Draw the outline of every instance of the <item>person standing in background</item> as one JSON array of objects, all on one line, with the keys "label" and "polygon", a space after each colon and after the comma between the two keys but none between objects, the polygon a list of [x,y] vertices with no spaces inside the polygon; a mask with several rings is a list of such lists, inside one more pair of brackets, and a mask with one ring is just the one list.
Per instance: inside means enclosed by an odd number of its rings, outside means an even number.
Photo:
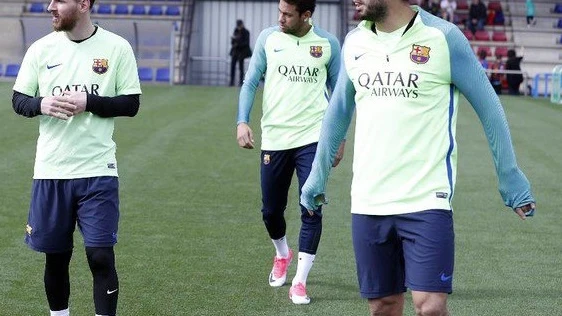
[{"label": "person standing in background", "polygon": [[[93,279],[93,300],[96,315],[116,316],[119,285],[115,262],[114,246],[117,242],[119,214],[119,186],[116,157],[116,145],[113,140],[114,118],[120,116],[135,116],[139,109],[141,91],[135,58],[131,45],[123,38],[92,23],[90,15],[95,0],[51,0],[47,10],[52,16],[52,24],[55,31],[34,42],[26,52],[13,88],[12,104],[15,112],[26,117],[39,117],[39,128],[30,204],[25,241],[32,250],[45,253],[44,285],[51,316],[70,316],[69,304],[70,290],[69,266],[73,251],[73,234],[77,225],[82,234],[88,263]],[[11,315],[18,315],[18,311],[4,311]]]},{"label": "person standing in background", "polygon": [[527,26],[528,28],[536,24],[536,20],[534,16],[535,14],[535,6],[533,0],[526,0],[526,18]]},{"label": "person standing in background", "polygon": [[235,86],[235,76],[236,66],[238,63],[239,69],[239,85],[241,86],[243,81],[244,73],[244,60],[252,55],[252,52],[250,46],[250,32],[246,29],[242,20],[237,20],[235,28],[231,37],[231,47],[230,54],[231,58],[230,73],[230,86]]},{"label": "person standing in background", "polygon": [[[520,85],[524,80],[522,73],[507,73],[506,78],[508,86],[508,94],[513,95],[520,95]],[[515,71],[521,71],[520,65],[523,57],[517,57],[515,49],[510,49],[507,53],[507,60],[505,64],[505,69]]]}]

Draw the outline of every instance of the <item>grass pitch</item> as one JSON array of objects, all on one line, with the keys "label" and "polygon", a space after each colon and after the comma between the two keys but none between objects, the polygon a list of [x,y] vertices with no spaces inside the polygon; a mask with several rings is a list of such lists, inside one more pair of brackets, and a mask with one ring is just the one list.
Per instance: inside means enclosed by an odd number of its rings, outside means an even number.
[{"label": "grass pitch", "polygon": [[[341,165],[332,171],[327,193],[330,203],[325,209],[324,230],[318,256],[309,278],[308,290],[313,302],[307,306],[294,306],[288,299],[288,285],[278,289],[270,288],[266,281],[272,264],[273,248],[260,219],[259,150],[238,149],[235,139],[235,123],[238,88],[144,86],[140,112],[136,118],[117,118],[115,135],[121,184],[121,221],[116,255],[121,284],[118,315],[234,315],[238,316],[269,315],[368,315],[367,303],[358,294],[350,232],[349,196],[353,137],[349,137],[346,155]],[[562,107],[537,99],[503,96],[502,100],[510,125],[518,162],[532,183],[538,209],[536,217],[524,222],[504,207],[499,194],[492,159],[479,121],[470,106],[463,99],[458,118],[459,169],[455,198],[456,256],[454,292],[448,301],[452,315],[562,315],[562,189]],[[49,315],[42,280],[44,256],[27,249],[23,242],[38,127],[38,121],[17,116],[11,108],[11,83],[1,83],[0,90],[5,99],[0,110],[0,198],[0,315]],[[75,251],[71,267],[71,311],[73,316],[93,315],[91,280],[79,233],[75,237]],[[297,186],[293,183],[287,213],[289,246],[296,248],[299,223]],[[259,144],[260,95],[258,96],[251,122]],[[409,296],[404,314],[414,315]],[[296,264],[290,267],[289,280],[294,275]]]}]

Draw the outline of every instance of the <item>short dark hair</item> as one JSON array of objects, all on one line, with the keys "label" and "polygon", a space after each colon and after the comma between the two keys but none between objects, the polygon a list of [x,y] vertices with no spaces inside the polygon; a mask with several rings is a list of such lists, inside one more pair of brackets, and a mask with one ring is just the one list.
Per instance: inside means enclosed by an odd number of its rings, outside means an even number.
[{"label": "short dark hair", "polygon": [[298,11],[300,15],[307,11],[311,11],[311,16],[314,12],[316,4],[316,0],[281,0],[287,3],[296,7],[297,13]]},{"label": "short dark hair", "polygon": [[236,21],[236,26],[241,27],[239,26],[243,26],[244,23],[243,20],[239,19]]},{"label": "short dark hair", "polygon": [[512,57],[516,57],[516,53],[515,50],[511,49],[509,49],[507,53],[507,57],[514,58]]}]

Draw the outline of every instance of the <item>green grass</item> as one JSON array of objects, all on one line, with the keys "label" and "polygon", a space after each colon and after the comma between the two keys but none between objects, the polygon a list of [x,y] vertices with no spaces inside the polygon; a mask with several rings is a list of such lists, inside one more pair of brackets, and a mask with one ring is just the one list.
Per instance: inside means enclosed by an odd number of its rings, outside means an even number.
[{"label": "green grass", "polygon": [[[328,191],[330,203],[325,210],[324,232],[317,259],[309,278],[308,289],[313,301],[309,306],[294,306],[287,298],[288,286],[273,290],[266,284],[274,250],[261,221],[259,179],[259,151],[238,149],[235,139],[235,118],[238,89],[233,88],[145,86],[138,117],[117,119],[115,137],[117,143],[121,190],[121,215],[119,239],[116,251],[120,283],[119,315],[368,315],[367,303],[359,297],[350,235],[349,190],[351,178],[352,136],[342,165],[332,171]],[[459,161],[457,189],[455,194],[456,256],[454,291],[448,302],[453,315],[562,315],[562,216],[560,212],[562,169],[562,108],[541,99],[502,97],[510,125],[519,163],[532,183],[538,207],[537,217],[524,222],[504,207],[499,194],[491,157],[481,126],[473,111],[464,100],[460,108],[458,124]],[[42,285],[43,256],[28,249],[23,242],[28,207],[38,121],[17,116],[10,107],[11,84],[3,83],[0,88],[4,101],[0,111],[0,198],[0,315],[48,315],[48,309]],[[93,315],[91,280],[80,237],[77,233],[75,252],[71,266],[71,310],[74,316]],[[296,185],[292,186],[287,216],[290,246],[296,247],[299,222]],[[260,105],[255,106],[252,125],[258,141]],[[412,303],[408,300],[405,315],[413,315]],[[294,264],[289,277],[294,276]]]}]

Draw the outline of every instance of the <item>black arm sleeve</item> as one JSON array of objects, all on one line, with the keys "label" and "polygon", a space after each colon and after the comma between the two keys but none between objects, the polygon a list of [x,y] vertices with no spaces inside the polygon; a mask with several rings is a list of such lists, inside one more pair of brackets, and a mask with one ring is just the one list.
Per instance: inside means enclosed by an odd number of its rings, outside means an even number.
[{"label": "black arm sleeve", "polygon": [[42,97],[32,97],[17,91],[13,91],[12,104],[14,111],[18,114],[27,117],[31,118],[36,116],[41,115],[41,105]]},{"label": "black arm sleeve", "polygon": [[138,112],[140,104],[140,99],[138,94],[132,95],[121,95],[113,97],[106,97],[88,94],[87,99],[86,111],[90,112],[101,117],[112,117],[125,116],[134,117]]}]

